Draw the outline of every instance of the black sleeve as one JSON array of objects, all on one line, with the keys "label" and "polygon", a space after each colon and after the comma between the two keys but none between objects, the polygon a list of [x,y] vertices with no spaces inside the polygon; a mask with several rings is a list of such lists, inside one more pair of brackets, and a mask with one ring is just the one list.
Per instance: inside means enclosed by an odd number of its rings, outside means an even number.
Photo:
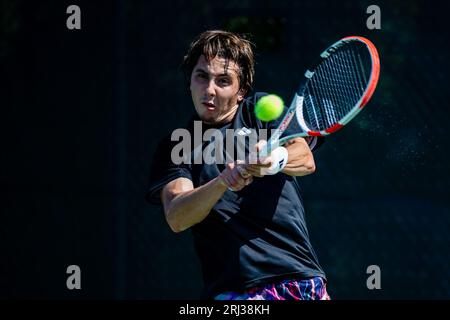
[{"label": "black sleeve", "polygon": [[313,137],[305,137],[305,139],[307,142],[311,150],[311,151],[315,151],[321,147],[325,141],[325,138],[323,137],[315,136]]},{"label": "black sleeve", "polygon": [[156,149],[150,169],[150,174],[148,187],[145,196],[146,201],[152,204],[161,205],[160,193],[163,187],[172,180],[182,177],[192,180],[191,169],[189,165],[183,164],[177,165],[172,162],[171,157],[171,152],[174,142],[170,141],[170,136],[167,136],[159,143]]}]

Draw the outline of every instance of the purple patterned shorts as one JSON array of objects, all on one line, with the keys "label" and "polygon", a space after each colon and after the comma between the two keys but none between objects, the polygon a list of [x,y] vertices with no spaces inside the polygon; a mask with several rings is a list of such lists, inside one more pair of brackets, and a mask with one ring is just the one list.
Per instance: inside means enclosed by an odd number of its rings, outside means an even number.
[{"label": "purple patterned shorts", "polygon": [[274,284],[270,284],[260,287],[256,287],[248,289],[242,292],[225,292],[220,294],[215,297],[215,300],[331,300],[326,290],[326,284],[320,276],[308,279],[300,280],[287,280]]}]

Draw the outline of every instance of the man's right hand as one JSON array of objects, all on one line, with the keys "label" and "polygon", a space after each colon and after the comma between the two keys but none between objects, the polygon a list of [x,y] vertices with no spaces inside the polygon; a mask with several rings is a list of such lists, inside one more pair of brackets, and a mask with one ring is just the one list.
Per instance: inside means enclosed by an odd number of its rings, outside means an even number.
[{"label": "man's right hand", "polygon": [[252,176],[245,168],[244,162],[240,163],[238,162],[236,163],[230,163],[226,164],[226,167],[219,176],[219,180],[221,181],[223,185],[227,186],[231,191],[238,191],[242,190],[245,186],[249,185],[253,180]]}]

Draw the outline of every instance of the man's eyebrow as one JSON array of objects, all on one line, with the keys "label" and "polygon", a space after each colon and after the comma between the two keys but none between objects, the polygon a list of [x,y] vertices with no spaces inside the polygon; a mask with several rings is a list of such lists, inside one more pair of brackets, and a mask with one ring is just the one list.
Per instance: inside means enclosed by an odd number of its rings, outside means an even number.
[{"label": "man's eyebrow", "polygon": [[207,73],[207,71],[199,67],[198,67],[196,68],[195,68],[194,72],[198,72]]},{"label": "man's eyebrow", "polygon": [[[197,67],[194,71],[194,72],[198,72],[208,74],[210,73],[208,72],[202,68],[201,67]],[[216,75],[217,76],[231,76],[231,73],[227,71],[228,72],[224,72]]]}]

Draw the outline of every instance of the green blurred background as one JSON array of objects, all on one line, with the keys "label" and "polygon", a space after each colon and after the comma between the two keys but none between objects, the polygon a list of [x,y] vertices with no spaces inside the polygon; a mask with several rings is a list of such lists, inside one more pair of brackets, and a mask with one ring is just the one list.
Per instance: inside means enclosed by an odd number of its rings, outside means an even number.
[{"label": "green blurred background", "polygon": [[[348,127],[328,138],[326,144],[315,154],[317,169],[316,174],[298,179],[303,189],[310,236],[329,279],[328,290],[333,299],[450,299],[450,173],[448,161],[449,80],[447,16],[445,1],[254,1],[246,0],[219,2],[195,1],[12,1],[0,0],[0,94],[2,140],[0,182],[2,194],[0,229],[0,298],[127,299],[197,299],[201,290],[200,266],[192,246],[190,231],[174,235],[165,223],[161,209],[144,203],[150,163],[156,144],[164,135],[183,125],[194,111],[179,67],[190,41],[199,33],[208,29],[224,29],[248,34],[256,46],[256,73],[255,90],[278,93],[289,102],[305,67],[329,44],[347,35],[362,35],[372,40],[380,51],[381,75],[378,88],[367,108]],[[82,291],[66,289],[66,268],[74,263],[82,269]],[[68,30],[66,8],[73,3],[81,7],[81,30]],[[368,30],[366,8],[373,3],[381,8],[381,30]],[[381,290],[367,290],[368,265],[378,265],[381,269]]]}]

